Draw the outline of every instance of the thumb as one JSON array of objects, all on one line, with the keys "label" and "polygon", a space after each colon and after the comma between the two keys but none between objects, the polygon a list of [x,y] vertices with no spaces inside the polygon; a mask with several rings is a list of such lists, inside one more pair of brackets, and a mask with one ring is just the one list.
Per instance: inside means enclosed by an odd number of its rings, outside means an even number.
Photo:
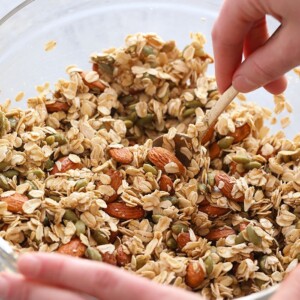
[{"label": "thumb", "polygon": [[297,65],[300,60],[299,51],[300,43],[298,38],[290,33],[295,31],[290,25],[285,27],[280,27],[268,41],[249,56],[236,71],[233,77],[233,85],[238,91],[246,93],[266,85],[271,82],[277,79]]},{"label": "thumb", "polygon": [[298,265],[298,267],[290,274],[288,276],[284,281],[279,287],[278,292],[270,299],[273,300],[277,300],[288,299],[292,300],[299,299],[300,287],[299,279],[300,277],[300,265]]}]

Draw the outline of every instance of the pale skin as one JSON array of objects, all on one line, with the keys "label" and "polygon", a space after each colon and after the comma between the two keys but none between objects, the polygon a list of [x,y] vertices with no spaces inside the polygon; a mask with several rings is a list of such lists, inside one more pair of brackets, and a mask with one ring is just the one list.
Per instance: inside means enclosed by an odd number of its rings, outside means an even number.
[{"label": "pale skin", "polygon": [[[300,41],[298,31],[300,23],[300,1],[294,0],[226,0],[213,30],[213,41],[216,66],[216,75],[219,88],[222,93],[232,83],[239,92],[248,92],[263,86],[271,93],[278,94],[284,91],[287,84],[284,74],[300,63]],[[103,300],[130,300],[134,299],[147,300],[159,299],[164,300],[198,300],[202,298],[192,293],[169,286],[159,285],[149,280],[138,277],[115,267],[106,264],[54,254],[33,253],[20,256],[18,263],[19,274],[0,273],[0,299],[19,300],[35,300],[66,299],[79,300],[86,299],[90,296]],[[300,291],[299,279],[300,275],[300,267],[297,267],[285,280],[271,300],[278,300],[283,299],[296,300]],[[269,39],[265,18],[267,14],[271,15],[281,22],[281,27],[274,36]],[[243,52],[246,59],[242,62]]]}]

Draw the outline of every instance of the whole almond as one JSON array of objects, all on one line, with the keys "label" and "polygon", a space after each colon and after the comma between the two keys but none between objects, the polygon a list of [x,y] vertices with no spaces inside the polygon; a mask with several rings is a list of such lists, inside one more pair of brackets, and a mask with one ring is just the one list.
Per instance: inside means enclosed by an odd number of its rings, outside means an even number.
[{"label": "whole almond", "polygon": [[71,169],[80,169],[84,166],[80,163],[75,163],[71,161],[68,157],[63,157],[59,159],[58,162],[60,162],[61,167],[59,171],[59,169],[56,163],[50,173],[52,175],[56,174],[57,173],[62,173],[66,172]]},{"label": "whole almond", "polygon": [[161,170],[166,171],[165,168],[166,165],[172,162],[176,164],[178,167],[178,174],[184,174],[186,170],[184,166],[175,155],[175,154],[164,148],[160,147],[154,147],[148,151],[148,158],[155,166]]},{"label": "whole almond", "polygon": [[104,209],[106,213],[112,217],[113,217],[124,220],[137,219],[144,217],[145,213],[145,212],[142,207],[138,206],[134,207],[127,206],[126,203],[122,202],[112,202],[114,203],[109,203],[107,204],[107,208]]},{"label": "whole almond", "polygon": [[101,90],[99,91],[104,91],[106,87],[103,83],[99,80],[92,82],[88,82],[85,80],[85,76],[88,74],[85,72],[81,72],[80,74],[83,80],[84,84],[90,88],[90,89],[94,89],[95,88]]},{"label": "whole almond", "polygon": [[118,266],[124,266],[129,263],[131,262],[131,256],[124,252],[123,246],[121,245],[119,245],[116,251],[116,258]]},{"label": "whole almond", "polygon": [[247,123],[246,123],[240,127],[238,127],[236,128],[234,133],[230,133],[229,136],[232,136],[234,138],[233,143],[238,143],[242,141],[247,137],[248,137],[251,132],[251,128],[249,124]]},{"label": "whole almond", "polygon": [[189,262],[187,266],[186,271],[185,281],[188,286],[192,288],[196,288],[197,287],[204,281],[205,277],[205,273],[200,263],[195,261],[196,262]]},{"label": "whole almond", "polygon": [[230,209],[226,208],[216,207],[211,205],[207,205],[205,206],[201,206],[199,207],[199,211],[206,213],[209,217],[213,217],[213,218],[224,215],[230,211]]},{"label": "whole almond", "polygon": [[174,195],[175,192],[173,186],[173,182],[171,178],[165,174],[163,174],[160,179],[159,184],[159,186],[161,191],[165,191],[170,193],[170,195]]},{"label": "whole almond", "polygon": [[234,177],[230,177],[230,176],[223,172],[218,172],[220,173],[216,173],[215,178],[216,186],[218,187],[220,186],[220,182],[222,182],[221,185],[222,186],[220,189],[221,193],[226,197],[231,200],[233,200],[237,202],[243,202],[244,200],[244,195],[240,196],[241,197],[235,198],[232,194],[232,190],[236,179]]},{"label": "whole almond", "polygon": [[133,159],[133,155],[131,151],[127,148],[111,148],[110,150],[109,148],[109,153],[112,158],[118,162],[122,164],[129,164],[131,163]]},{"label": "whole almond", "polygon": [[3,201],[7,203],[7,210],[14,213],[20,213],[24,210],[22,208],[24,203],[28,200],[28,197],[22,194],[16,193],[10,196],[2,197],[1,196],[0,201]]},{"label": "whole almond", "polygon": [[220,239],[221,238],[226,238],[227,236],[235,234],[235,231],[231,228],[217,228],[219,229],[214,229],[210,230],[210,231],[205,237],[207,240],[212,241],[216,241]]},{"label": "whole almond", "polygon": [[56,102],[48,104],[46,104],[46,108],[48,112],[48,113],[52,113],[62,111],[66,112],[68,111],[70,107],[68,103],[64,102],[62,102],[56,101]]},{"label": "whole almond", "polygon": [[180,232],[182,233],[178,234],[177,239],[177,244],[180,250],[182,250],[187,243],[191,241],[190,236],[191,235],[187,232]]},{"label": "whole almond", "polygon": [[212,160],[219,157],[221,153],[221,151],[222,151],[217,142],[213,142],[209,148],[209,155],[211,159]]},{"label": "whole almond", "polygon": [[105,263],[110,264],[115,266],[117,265],[117,261],[115,255],[111,253],[107,252],[103,253],[101,253],[102,257],[102,261]]},{"label": "whole almond", "polygon": [[84,257],[87,247],[81,242],[79,238],[75,238],[68,243],[60,246],[57,251],[58,253],[63,254],[64,254],[76,257]]},{"label": "whole almond", "polygon": [[214,122],[208,129],[203,137],[202,136],[201,144],[204,145],[208,142],[212,140],[214,135],[216,122]]}]

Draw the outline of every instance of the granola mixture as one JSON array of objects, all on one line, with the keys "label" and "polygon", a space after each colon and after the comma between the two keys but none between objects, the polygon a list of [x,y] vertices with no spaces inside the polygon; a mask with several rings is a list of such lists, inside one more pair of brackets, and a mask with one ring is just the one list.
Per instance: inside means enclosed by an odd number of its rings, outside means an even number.
[{"label": "granola mixture", "polygon": [[[0,107],[0,236],[11,243],[17,252],[38,251],[57,252],[113,264],[159,283],[181,287],[203,295],[208,299],[229,299],[253,293],[278,283],[296,266],[300,257],[300,171],[299,167],[300,139],[287,140],[282,132],[270,137],[263,120],[276,121],[271,111],[249,103],[240,95],[241,104],[232,103],[200,143],[205,113],[215,104],[219,97],[215,80],[205,75],[206,67],[214,60],[203,50],[204,36],[192,33],[192,42],[181,52],[173,41],[165,42],[153,34],[128,35],[125,47],[120,49],[113,48],[91,56],[93,71],[85,72],[76,66],[67,67],[70,80],[59,80],[51,93],[48,84],[37,87],[38,97],[28,99],[28,110],[9,109],[8,102]],[[192,161],[189,166],[184,166],[173,151],[175,133],[187,133],[192,139],[192,149],[185,147],[179,150]],[[275,99],[277,112],[290,107],[281,96]],[[163,134],[165,139],[162,147],[152,147],[153,138]]]}]

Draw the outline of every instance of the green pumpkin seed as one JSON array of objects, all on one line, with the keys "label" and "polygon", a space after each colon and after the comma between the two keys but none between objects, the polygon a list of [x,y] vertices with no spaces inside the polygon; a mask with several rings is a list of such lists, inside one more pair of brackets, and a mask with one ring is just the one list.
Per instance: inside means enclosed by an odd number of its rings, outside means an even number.
[{"label": "green pumpkin seed", "polygon": [[160,198],[160,201],[167,201],[167,200],[171,202],[173,206],[174,205],[177,205],[179,201],[177,197],[175,196],[164,196]]},{"label": "green pumpkin seed", "polygon": [[236,245],[244,243],[246,241],[242,233],[243,232],[240,232],[235,239],[235,243]]},{"label": "green pumpkin seed", "polygon": [[150,45],[145,45],[142,50],[142,54],[146,57],[150,55],[153,55],[154,54],[154,50],[153,47],[149,46]]},{"label": "green pumpkin seed", "polygon": [[5,191],[9,190],[10,188],[10,187],[7,181],[6,177],[1,174],[0,175],[0,188]]},{"label": "green pumpkin seed", "polygon": [[94,248],[88,247],[85,253],[85,256],[90,259],[93,260],[98,261],[102,261],[102,257],[98,250],[97,250]]},{"label": "green pumpkin seed", "polygon": [[272,272],[272,270],[271,269],[267,269],[266,266],[266,261],[268,257],[269,256],[266,255],[262,256],[259,260],[259,266],[261,270],[265,273],[270,275]]},{"label": "green pumpkin seed", "polygon": [[75,224],[76,230],[76,234],[79,238],[80,234],[84,234],[86,230],[86,226],[84,222],[80,220],[78,220]]},{"label": "green pumpkin seed", "polygon": [[187,108],[189,109],[185,109],[182,114],[183,118],[186,118],[191,116],[195,114],[195,108]]},{"label": "green pumpkin seed", "polygon": [[88,185],[88,181],[85,179],[81,179],[77,181],[74,188],[75,188],[76,192],[77,191],[81,189],[84,188]]},{"label": "green pumpkin seed", "polygon": [[45,175],[44,171],[43,171],[39,168],[37,169],[32,170],[28,173],[31,173],[35,175],[38,179],[41,179],[45,177]]},{"label": "green pumpkin seed", "polygon": [[147,173],[149,172],[153,174],[153,175],[157,175],[158,173],[157,169],[153,166],[149,164],[144,164],[143,166],[143,170]]},{"label": "green pumpkin seed", "polygon": [[242,155],[238,155],[232,156],[232,160],[237,163],[240,164],[247,164],[252,160],[248,159],[250,158],[246,156],[241,154]]},{"label": "green pumpkin seed", "polygon": [[45,162],[44,167],[47,171],[48,170],[52,169],[54,165],[54,161],[53,161],[50,159],[49,159]]},{"label": "green pumpkin seed", "polygon": [[171,229],[173,233],[178,235],[179,234],[182,232],[188,232],[189,228],[187,225],[183,224],[175,224],[173,225],[172,225]]},{"label": "green pumpkin seed", "polygon": [[61,198],[60,196],[51,195],[48,197],[57,202],[60,202]]},{"label": "green pumpkin seed", "polygon": [[193,101],[189,101],[185,103],[185,107],[188,108],[194,108],[201,107],[204,105],[198,100],[191,100]]},{"label": "green pumpkin seed", "polygon": [[134,103],[130,105],[129,104],[128,109],[131,111],[136,111],[136,104],[138,103]]},{"label": "green pumpkin seed", "polygon": [[137,118],[137,114],[135,111],[131,113],[127,116],[127,120],[129,120],[133,122],[133,123],[136,122],[136,121],[138,117]]},{"label": "green pumpkin seed", "polygon": [[100,245],[108,244],[109,242],[108,238],[106,237],[104,233],[103,233],[99,230],[96,230],[92,231],[92,236],[99,246]]},{"label": "green pumpkin seed", "polygon": [[167,247],[173,250],[176,250],[178,246],[176,240],[172,237],[171,237],[166,241],[166,245],[169,246]]},{"label": "green pumpkin seed", "polygon": [[54,135],[50,135],[52,136],[48,136],[46,139],[46,141],[47,145],[51,145],[55,143],[55,139]]},{"label": "green pumpkin seed", "polygon": [[133,127],[133,122],[132,121],[128,119],[129,120],[124,120],[124,123],[127,129],[129,129]]},{"label": "green pumpkin seed", "polygon": [[67,141],[65,137],[63,135],[59,134],[56,134],[54,135],[55,141],[56,142],[60,145],[63,145],[67,143]]},{"label": "green pumpkin seed", "polygon": [[147,114],[146,117],[142,118],[139,119],[136,123],[136,125],[145,127],[145,126],[153,121],[154,117],[154,115],[152,114]]},{"label": "green pumpkin seed", "polygon": [[218,141],[218,144],[221,149],[228,149],[232,144],[234,140],[234,137],[228,136],[226,137],[225,137]]},{"label": "green pumpkin seed", "polygon": [[212,188],[215,184],[215,176],[214,172],[208,172],[207,175],[207,181],[208,183]]},{"label": "green pumpkin seed", "polygon": [[251,161],[253,162],[250,162],[244,165],[245,169],[247,170],[258,169],[262,167],[262,164],[256,161]]},{"label": "green pumpkin seed", "polygon": [[48,226],[49,228],[50,224],[50,221],[47,215],[46,215],[43,221],[43,224],[46,228]]},{"label": "green pumpkin seed", "polygon": [[74,211],[70,210],[72,209],[67,209],[65,212],[65,213],[63,217],[64,220],[71,221],[74,223],[75,223],[79,220],[77,216]]},{"label": "green pumpkin seed", "polygon": [[152,219],[153,223],[157,224],[159,221],[159,219],[163,216],[159,215],[152,215]]},{"label": "green pumpkin seed", "polygon": [[109,75],[111,77],[113,74],[114,68],[113,64],[109,63],[98,63],[99,70],[107,75]]},{"label": "green pumpkin seed", "polygon": [[257,234],[252,226],[247,226],[247,228],[246,229],[249,240],[251,242],[255,245],[258,246],[260,246],[262,242],[262,238],[259,236]]},{"label": "green pumpkin seed", "polygon": [[137,256],[136,259],[136,268],[137,270],[141,268],[146,264],[148,260],[147,256],[143,255],[139,255],[141,256]]},{"label": "green pumpkin seed", "polygon": [[12,178],[15,176],[18,176],[19,175],[19,171],[12,169],[10,170],[4,171],[3,174],[4,176],[11,179]]},{"label": "green pumpkin seed", "polygon": [[203,184],[204,183],[199,183],[198,186],[198,191],[203,194],[206,194],[208,192],[208,188],[207,185]]},{"label": "green pumpkin seed", "polygon": [[214,262],[210,254],[204,261],[205,266],[206,270],[206,272],[208,275],[211,274],[212,270],[213,272]]}]

